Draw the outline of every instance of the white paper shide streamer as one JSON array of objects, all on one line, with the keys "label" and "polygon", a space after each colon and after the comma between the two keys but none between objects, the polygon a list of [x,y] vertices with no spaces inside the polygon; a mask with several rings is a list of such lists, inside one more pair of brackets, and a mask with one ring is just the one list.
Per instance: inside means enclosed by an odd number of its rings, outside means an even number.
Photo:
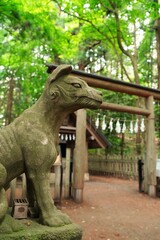
[{"label": "white paper shide streamer", "polygon": [[[100,126],[101,123],[101,128],[104,132],[108,126],[108,128],[110,131],[111,133],[114,129],[114,124],[113,126],[114,119],[112,118],[110,118],[109,124],[107,124],[106,115],[103,115],[102,120],[101,122],[100,119],[100,113],[98,113],[97,116],[95,123],[96,128],[98,129]],[[116,121],[115,128],[116,133],[125,133],[127,129],[126,120],[127,119],[123,120],[123,124],[121,125],[119,117]],[[136,133],[138,133],[139,129],[139,119],[135,119],[137,120],[131,120],[129,124],[129,130],[131,134]],[[145,124],[145,120],[146,119],[142,118],[140,124],[140,130],[141,132],[145,132],[146,129]]]},{"label": "white paper shide streamer", "polygon": [[133,133],[134,132],[133,125],[133,121],[131,121],[130,124],[130,133]]},{"label": "white paper shide streamer", "polygon": [[121,126],[119,120],[119,118],[116,123],[116,128],[115,129],[117,133],[120,133],[121,131]]},{"label": "white paper shide streamer", "polygon": [[122,128],[122,133],[126,133],[125,132],[127,128],[126,129],[126,124],[124,120]]},{"label": "white paper shide streamer", "polygon": [[141,132],[144,132],[145,130],[144,118],[142,118],[140,128]]},{"label": "white paper shide streamer", "polygon": [[109,127],[108,127],[110,130],[111,133],[113,130],[113,118],[111,118],[109,123]]},{"label": "white paper shide streamer", "polygon": [[138,133],[138,118],[135,123],[134,130],[135,133]]},{"label": "white paper shide streamer", "polygon": [[98,112],[95,124],[96,128],[98,128],[100,123],[99,116],[100,114]]},{"label": "white paper shide streamer", "polygon": [[102,130],[104,131],[105,130],[107,126],[106,121],[106,116],[104,114],[102,122]]}]

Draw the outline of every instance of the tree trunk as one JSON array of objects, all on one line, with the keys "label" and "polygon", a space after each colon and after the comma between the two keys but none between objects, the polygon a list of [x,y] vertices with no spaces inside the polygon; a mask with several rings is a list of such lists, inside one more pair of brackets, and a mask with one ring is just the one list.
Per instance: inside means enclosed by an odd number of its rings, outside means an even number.
[{"label": "tree trunk", "polygon": [[158,18],[155,22],[155,27],[154,25],[156,36],[156,43],[157,57],[157,61],[158,75],[158,89],[160,89],[160,18]]},{"label": "tree trunk", "polygon": [[14,80],[12,76],[9,82],[9,86],[7,104],[6,114],[5,121],[5,125],[11,124],[10,123],[12,120],[12,114],[13,102],[13,98],[14,84]]}]

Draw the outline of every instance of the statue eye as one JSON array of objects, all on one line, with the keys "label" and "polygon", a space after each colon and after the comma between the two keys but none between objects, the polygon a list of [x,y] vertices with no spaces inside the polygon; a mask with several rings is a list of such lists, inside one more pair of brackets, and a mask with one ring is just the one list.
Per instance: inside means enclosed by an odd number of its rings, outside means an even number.
[{"label": "statue eye", "polygon": [[81,84],[77,83],[72,83],[72,86],[76,88],[81,88]]}]

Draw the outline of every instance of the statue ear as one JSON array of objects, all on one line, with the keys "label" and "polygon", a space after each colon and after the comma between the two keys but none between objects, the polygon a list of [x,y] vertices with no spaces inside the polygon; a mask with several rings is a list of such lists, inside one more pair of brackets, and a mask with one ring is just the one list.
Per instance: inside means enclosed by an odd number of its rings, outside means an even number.
[{"label": "statue ear", "polygon": [[50,95],[51,100],[54,100],[52,101],[57,102],[60,96],[60,93],[58,91],[54,91],[52,92],[51,90]]},{"label": "statue ear", "polygon": [[68,74],[72,71],[72,66],[63,64],[64,65],[60,65],[49,75],[48,80],[50,83],[51,83],[62,76]]}]

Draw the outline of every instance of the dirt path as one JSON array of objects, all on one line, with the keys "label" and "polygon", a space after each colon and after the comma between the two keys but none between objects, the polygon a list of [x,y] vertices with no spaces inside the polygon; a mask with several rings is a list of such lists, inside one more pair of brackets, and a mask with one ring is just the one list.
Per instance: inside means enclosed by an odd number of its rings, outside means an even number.
[{"label": "dirt path", "polygon": [[92,176],[89,182],[85,182],[84,197],[84,202],[81,204],[76,204],[71,200],[63,200],[62,207],[62,211],[67,213],[72,219],[76,223],[82,226],[83,230],[83,240],[97,240],[101,239],[110,240],[160,240],[160,199],[158,198],[154,199],[144,194],[138,193],[138,185],[136,181],[132,181],[119,179],[100,177],[94,177]]}]

